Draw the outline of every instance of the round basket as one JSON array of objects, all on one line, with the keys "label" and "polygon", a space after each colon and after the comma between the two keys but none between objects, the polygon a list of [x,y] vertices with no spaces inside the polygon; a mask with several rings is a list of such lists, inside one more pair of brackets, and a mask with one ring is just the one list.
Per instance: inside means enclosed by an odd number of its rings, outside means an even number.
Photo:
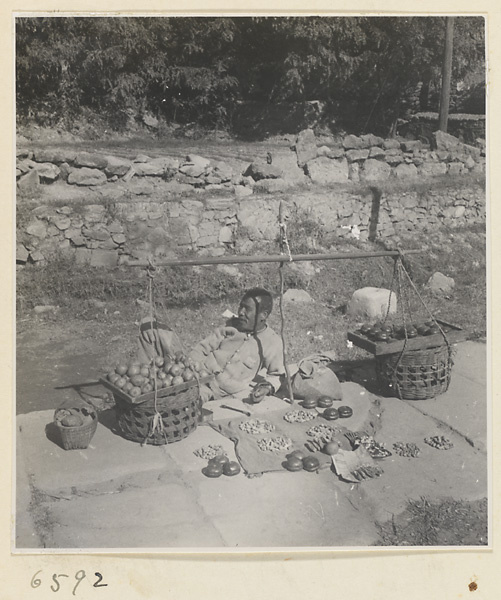
[{"label": "round basket", "polygon": [[449,386],[453,362],[450,349],[446,344],[432,348],[406,351],[400,353],[376,356],[376,371],[379,383],[388,388],[401,399],[418,400],[433,398],[445,392]]},{"label": "round basket", "polygon": [[98,422],[97,414],[94,412],[89,415],[91,419],[88,423],[78,427],[67,427],[63,426],[56,421],[53,422],[59,432],[62,446],[65,450],[78,449],[86,449],[88,446],[96,430]]},{"label": "round basket", "polygon": [[[196,429],[200,413],[199,390],[198,385],[193,385],[187,389],[174,394],[157,397],[156,408],[154,398],[145,401],[140,404],[131,404],[117,394],[115,394],[117,421],[118,427],[122,435],[128,440],[155,445],[162,445],[178,441],[185,438]],[[152,424],[157,411],[160,415],[163,428],[157,428],[152,432]]]}]

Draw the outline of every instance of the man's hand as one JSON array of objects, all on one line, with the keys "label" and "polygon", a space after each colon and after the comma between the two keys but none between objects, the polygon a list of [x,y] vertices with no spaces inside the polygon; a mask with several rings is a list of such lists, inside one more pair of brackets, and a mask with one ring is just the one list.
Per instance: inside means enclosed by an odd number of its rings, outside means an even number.
[{"label": "man's hand", "polygon": [[258,403],[262,401],[264,397],[270,394],[273,390],[272,384],[266,383],[260,383],[254,388],[250,395],[250,398],[253,403]]}]

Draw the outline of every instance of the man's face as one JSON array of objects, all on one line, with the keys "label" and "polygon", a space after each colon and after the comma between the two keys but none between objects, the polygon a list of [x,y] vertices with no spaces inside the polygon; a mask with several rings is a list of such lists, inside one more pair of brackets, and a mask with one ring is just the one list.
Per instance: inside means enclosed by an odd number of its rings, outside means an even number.
[{"label": "man's face", "polygon": [[251,297],[245,298],[241,301],[238,312],[238,329],[243,332],[252,332],[256,326],[257,331],[261,329],[266,321],[268,315],[266,311],[259,311],[255,299]]}]

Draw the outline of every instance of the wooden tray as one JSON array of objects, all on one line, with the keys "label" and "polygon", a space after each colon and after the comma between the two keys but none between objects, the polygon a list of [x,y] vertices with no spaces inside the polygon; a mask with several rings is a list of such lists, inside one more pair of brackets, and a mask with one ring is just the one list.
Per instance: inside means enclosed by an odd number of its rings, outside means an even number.
[{"label": "wooden tray", "polygon": [[[348,332],[347,337],[351,341],[357,346],[375,355],[391,354],[401,352],[404,348],[407,350],[417,350],[436,347],[446,344],[443,335],[440,333],[428,336],[420,336],[413,338],[399,340],[392,340],[388,342],[382,341],[374,341],[359,333],[353,332]],[[450,344],[467,340],[466,332],[458,326],[436,319],[437,323],[443,328],[445,327],[449,330],[444,332]]]},{"label": "wooden tray", "polygon": [[[99,382],[119,397],[131,404],[140,404],[155,397],[155,391],[148,392],[139,396],[133,397],[128,394],[118,387],[113,384],[105,378],[100,378]],[[157,397],[161,398],[177,394],[199,384],[194,378],[193,380],[165,388],[157,389]],[[199,379],[199,383],[203,384],[207,383],[213,379],[213,375],[210,375]]]}]

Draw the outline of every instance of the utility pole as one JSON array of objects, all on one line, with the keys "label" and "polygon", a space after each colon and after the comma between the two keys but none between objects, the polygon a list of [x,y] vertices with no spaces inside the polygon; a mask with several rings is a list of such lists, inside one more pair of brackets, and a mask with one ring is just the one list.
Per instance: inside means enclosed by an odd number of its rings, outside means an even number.
[{"label": "utility pole", "polygon": [[439,119],[438,129],[447,133],[447,126],[449,110],[451,81],[453,45],[454,21],[454,17],[446,17],[445,45],[444,52],[444,57],[442,67],[442,80],[440,100]]}]

